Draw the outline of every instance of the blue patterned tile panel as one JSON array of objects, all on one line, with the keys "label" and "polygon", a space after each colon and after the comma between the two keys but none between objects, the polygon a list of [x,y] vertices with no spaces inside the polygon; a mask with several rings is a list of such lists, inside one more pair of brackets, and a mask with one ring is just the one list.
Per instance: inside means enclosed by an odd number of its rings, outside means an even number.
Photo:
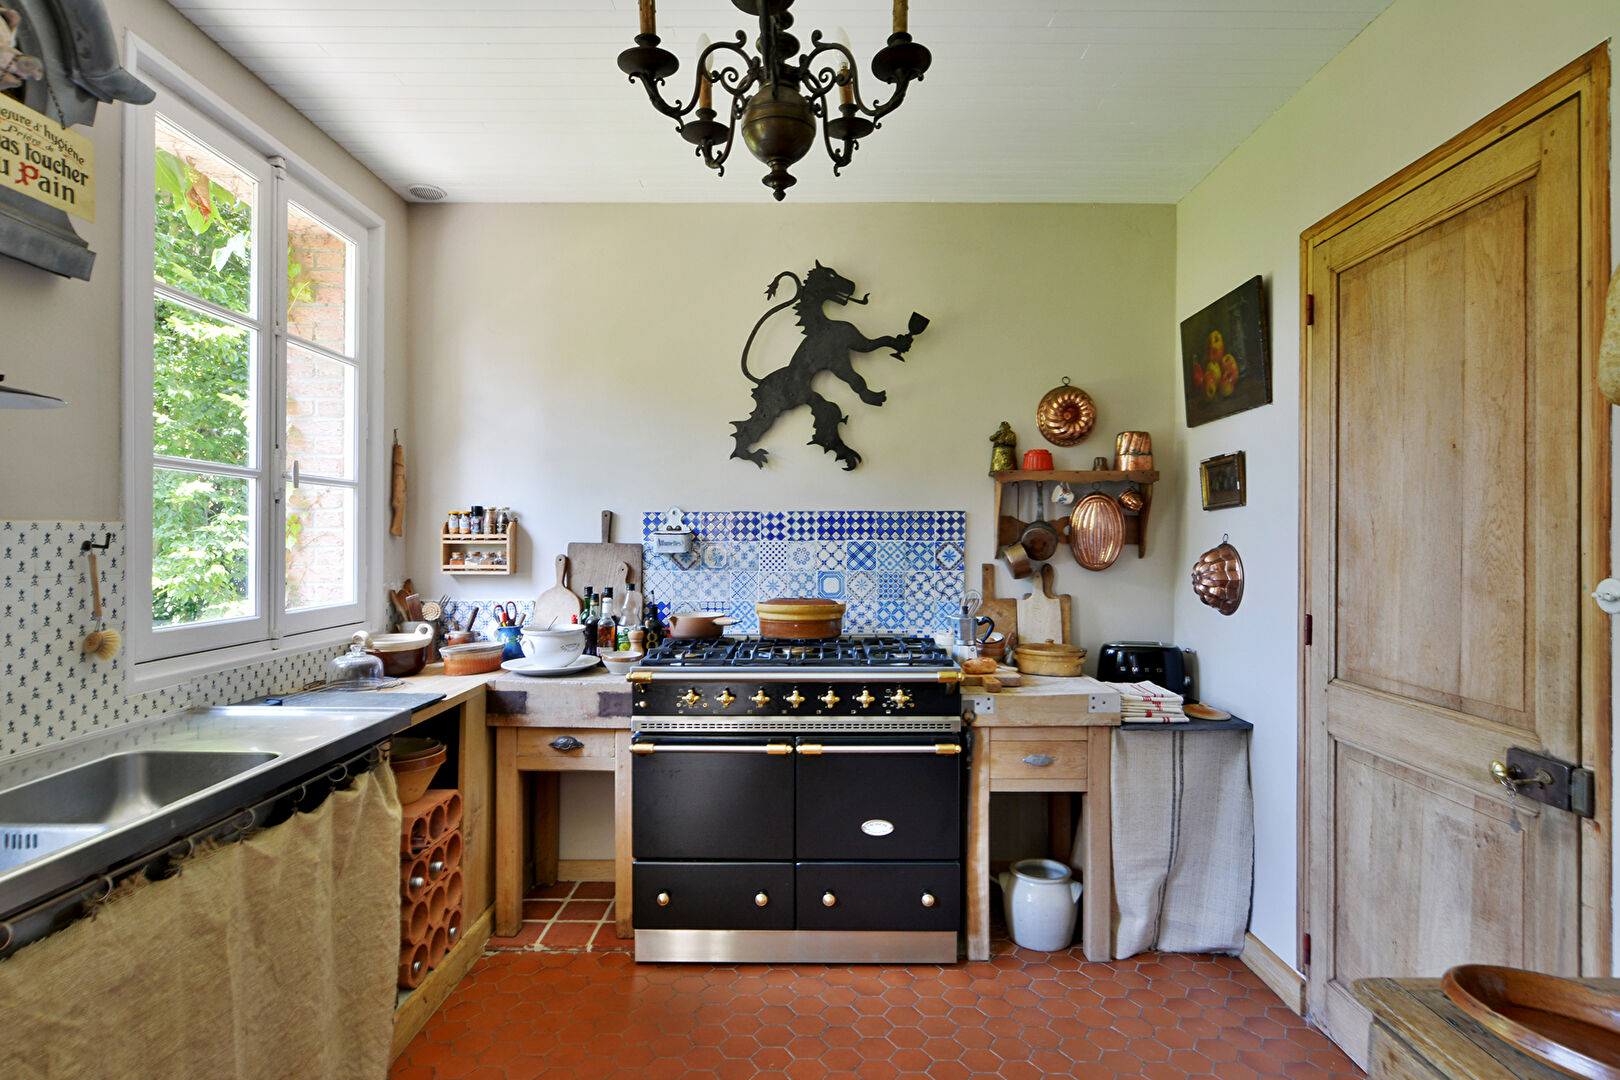
[{"label": "blue patterned tile panel", "polygon": [[895,632],[929,633],[953,629],[964,590],[965,511],[906,510],[902,511],[821,510],[817,511],[704,511],[685,514],[694,531],[694,550],[687,555],[659,556],[651,540],[663,517],[662,512],[644,512],[642,525],[645,587],[663,612],[697,609],[724,611],[737,620],[730,633],[757,633],[753,602],[779,596],[825,596],[846,603],[845,630],[852,633]]}]

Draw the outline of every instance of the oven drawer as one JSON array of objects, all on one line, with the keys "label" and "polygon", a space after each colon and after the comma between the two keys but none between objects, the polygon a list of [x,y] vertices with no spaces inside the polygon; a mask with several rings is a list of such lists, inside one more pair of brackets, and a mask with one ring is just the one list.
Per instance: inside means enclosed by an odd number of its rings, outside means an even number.
[{"label": "oven drawer", "polygon": [[534,728],[518,728],[516,744],[517,766],[520,770],[541,771],[565,771],[574,768],[609,770],[615,754],[616,732],[609,730]]},{"label": "oven drawer", "polygon": [[796,865],[798,928],[805,930],[945,931],[957,930],[961,922],[961,865],[956,862],[883,863],[801,862]]},{"label": "oven drawer", "polygon": [[[962,823],[961,796],[963,769],[958,735],[914,736],[799,736],[797,742],[796,857],[801,860],[948,860],[960,858]],[[938,747],[949,747],[958,752],[939,752]]]},{"label": "oven drawer", "polygon": [[633,923],[637,929],[752,930],[791,930],[794,926],[794,867],[786,862],[754,863],[707,862],[675,863],[636,860],[633,867]]},{"label": "oven drawer", "polygon": [[[1047,728],[1037,732],[997,729],[991,739],[989,769],[992,781],[1029,781],[1041,784],[1056,782],[1074,785],[1076,790],[1083,789],[1089,774],[1090,733],[1086,729],[1054,730]],[[1111,737],[1110,729],[1099,729],[1103,738]]]},{"label": "oven drawer", "polygon": [[790,737],[721,737],[637,734],[632,741],[632,853],[636,859],[671,860],[792,860],[795,771]]}]

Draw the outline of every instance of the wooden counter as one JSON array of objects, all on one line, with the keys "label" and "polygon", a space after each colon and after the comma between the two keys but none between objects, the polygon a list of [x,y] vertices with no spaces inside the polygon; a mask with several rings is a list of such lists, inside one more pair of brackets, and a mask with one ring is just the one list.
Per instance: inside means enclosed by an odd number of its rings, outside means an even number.
[{"label": "wooden counter", "polygon": [[1112,888],[1110,782],[1112,729],[1120,724],[1119,694],[1091,678],[1025,677],[1022,684],[988,696],[964,690],[964,702],[974,739],[969,791],[967,879],[968,914],[967,959],[989,959],[989,817],[991,794],[997,791],[1032,791],[1052,794],[1053,855],[1068,863],[1071,823],[1069,795],[1082,793],[1087,844],[1081,867],[1083,884],[1081,927],[1084,952],[1088,960],[1112,960]]}]

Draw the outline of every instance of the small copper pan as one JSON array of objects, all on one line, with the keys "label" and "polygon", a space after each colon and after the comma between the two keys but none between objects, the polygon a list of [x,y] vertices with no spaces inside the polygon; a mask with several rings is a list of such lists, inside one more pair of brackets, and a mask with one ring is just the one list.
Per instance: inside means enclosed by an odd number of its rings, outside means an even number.
[{"label": "small copper pan", "polygon": [[1000,558],[1015,579],[1021,579],[1029,577],[1032,572],[1032,563],[1023,543],[1015,542],[1001,547]]}]

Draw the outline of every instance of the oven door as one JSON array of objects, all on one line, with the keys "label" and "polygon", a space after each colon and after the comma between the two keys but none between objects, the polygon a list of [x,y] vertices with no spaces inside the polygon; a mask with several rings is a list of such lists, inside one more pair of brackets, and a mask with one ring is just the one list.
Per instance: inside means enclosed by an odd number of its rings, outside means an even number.
[{"label": "oven door", "polygon": [[636,860],[707,860],[731,862],[742,860],[792,860],[795,774],[791,736],[636,735],[632,738],[632,853]]},{"label": "oven door", "polygon": [[799,860],[954,860],[960,857],[962,820],[961,793],[963,772],[960,735],[807,735],[797,737],[796,847]]}]

